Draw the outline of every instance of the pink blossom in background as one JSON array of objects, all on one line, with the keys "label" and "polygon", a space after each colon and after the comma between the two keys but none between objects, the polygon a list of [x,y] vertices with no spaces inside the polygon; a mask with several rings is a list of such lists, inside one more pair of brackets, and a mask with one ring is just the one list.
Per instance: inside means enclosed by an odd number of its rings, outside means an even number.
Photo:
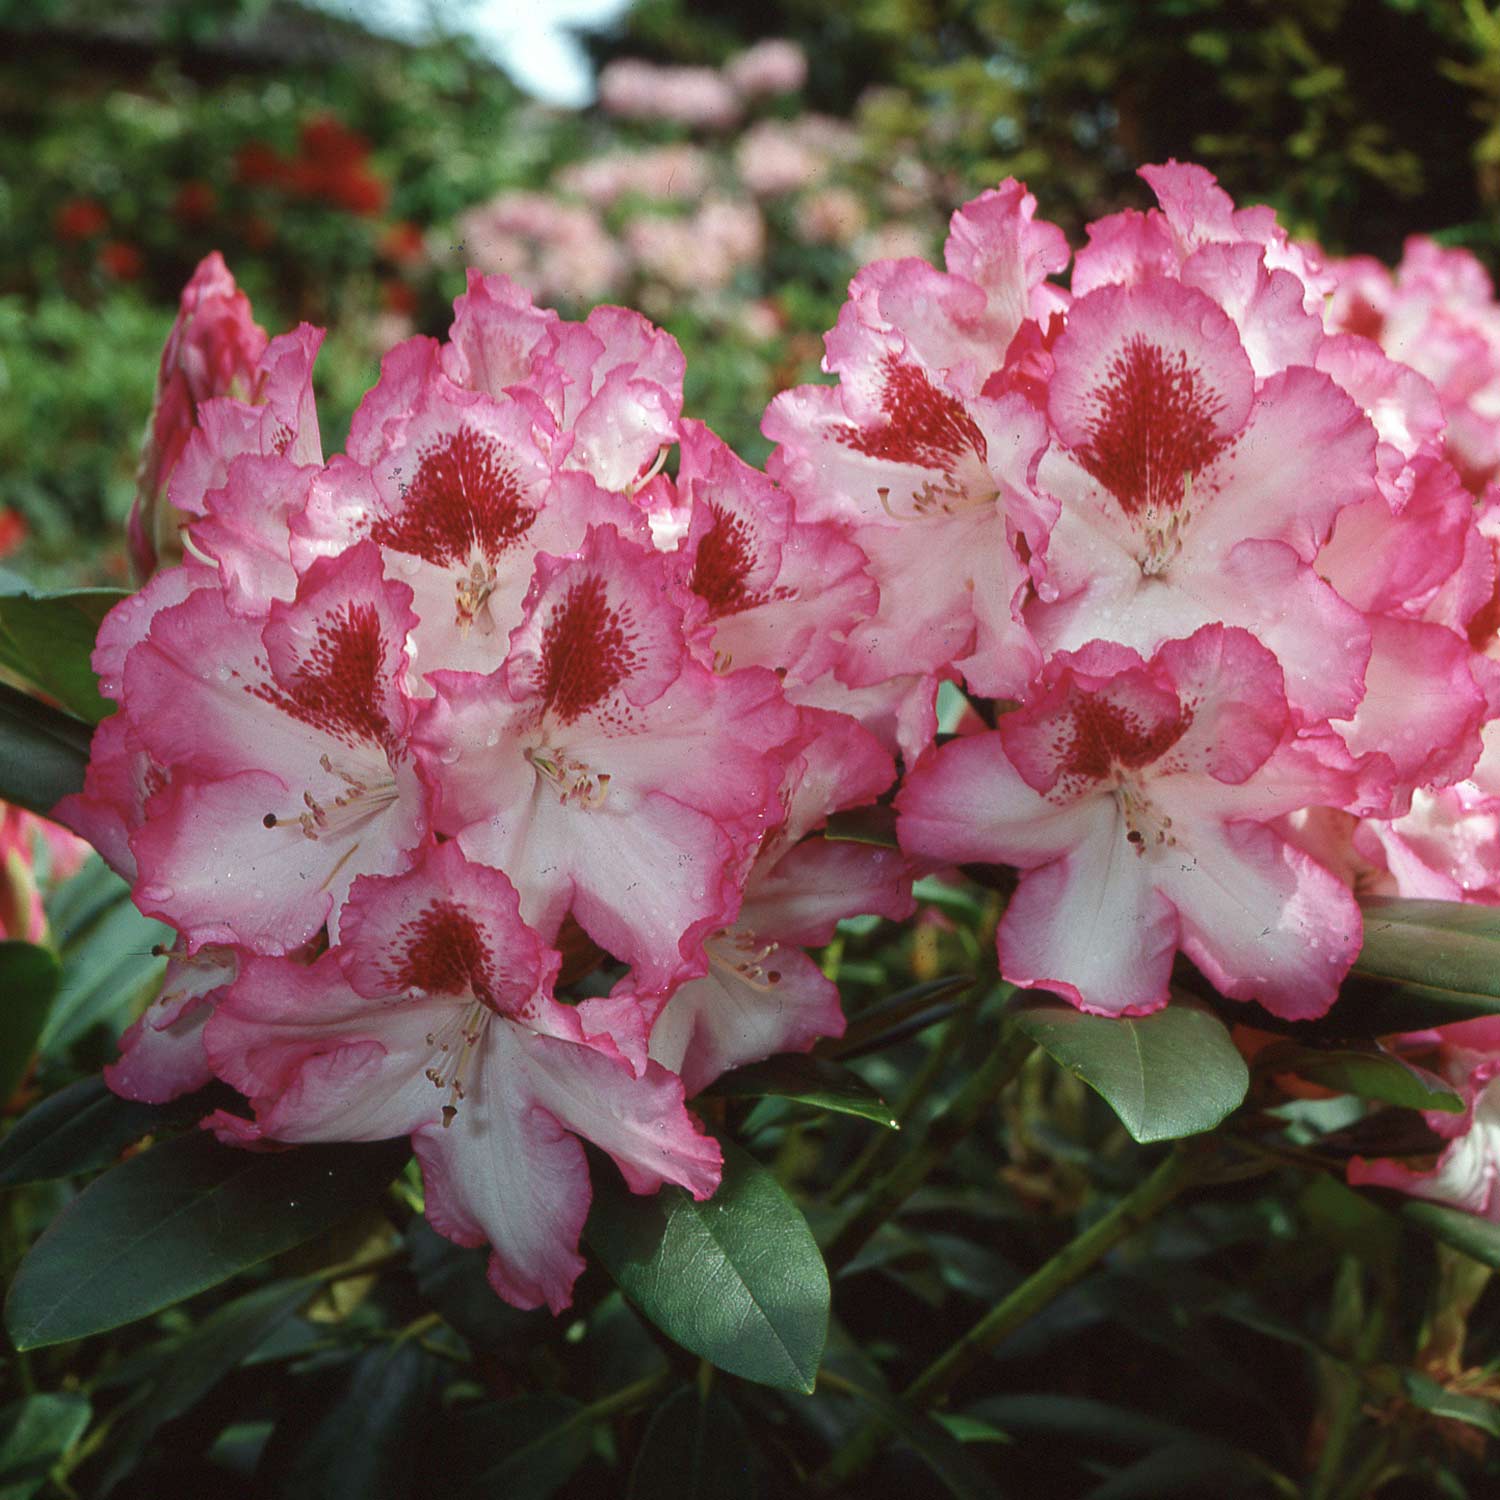
[{"label": "pink blossom in background", "polygon": [[809,133],[804,127],[805,117],[796,121],[764,120],[755,123],[738,138],[734,154],[735,166],[741,181],[756,197],[772,197],[787,194],[820,182],[827,176],[831,165],[829,155],[807,137]]},{"label": "pink blossom in background", "polygon": [[616,59],[603,67],[598,79],[600,106],[606,113],[631,120],[665,120],[704,130],[726,129],[739,121],[742,106],[737,90],[723,75],[711,68],[659,65],[636,59]]},{"label": "pink blossom in background", "polygon": [[799,91],[807,81],[808,63],[806,53],[800,45],[788,39],[767,38],[732,56],[723,67],[724,75],[732,86],[747,99]]},{"label": "pink blossom in background", "polygon": [[485,272],[510,276],[536,297],[588,303],[605,297],[619,284],[625,272],[625,259],[597,216],[589,208],[566,204],[547,194],[512,190],[462,214],[456,223],[465,260]]},{"label": "pink blossom in background", "polygon": [[711,181],[711,160],[700,148],[683,142],[649,149],[618,150],[590,157],[570,165],[557,174],[556,183],[561,190],[581,197],[595,208],[606,209],[625,196],[634,195],[662,201],[693,200],[702,196]]},{"label": "pink blossom in background", "polygon": [[849,247],[865,229],[868,220],[868,212],[860,195],[848,187],[832,186],[805,195],[797,204],[795,218],[799,237],[810,243]]},{"label": "pink blossom in background", "polygon": [[690,217],[643,216],[632,219],[625,228],[626,244],[642,275],[658,278],[672,288],[686,293],[723,289],[741,267],[759,263],[765,251],[765,225],[755,205],[727,199],[710,199]]}]

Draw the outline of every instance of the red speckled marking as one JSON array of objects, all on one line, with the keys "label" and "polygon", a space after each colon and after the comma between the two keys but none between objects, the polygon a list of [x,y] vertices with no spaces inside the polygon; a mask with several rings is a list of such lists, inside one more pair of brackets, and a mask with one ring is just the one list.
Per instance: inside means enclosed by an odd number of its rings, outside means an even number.
[{"label": "red speckled marking", "polygon": [[988,451],[984,436],[960,401],[934,386],[923,371],[916,366],[903,364],[892,354],[883,359],[881,406],[886,422],[878,427],[841,429],[837,435],[840,443],[870,457],[948,472],[965,451],[972,451],[982,460]]},{"label": "red speckled marking", "polygon": [[471,994],[490,1009],[499,1011],[493,963],[478,924],[466,910],[450,902],[434,899],[414,920],[403,925],[396,934],[395,945],[401,951],[398,961],[387,971],[397,988],[422,990],[430,993],[452,995]]},{"label": "red speckled marking", "polygon": [[1093,394],[1098,411],[1090,422],[1088,443],[1076,454],[1085,468],[1113,494],[1127,515],[1176,507],[1183,498],[1185,476],[1203,471],[1230,442],[1215,431],[1214,419],[1222,407],[1222,400],[1205,382],[1200,371],[1190,366],[1183,350],[1171,355],[1139,334],[1109,361],[1107,382]]},{"label": "red speckled marking", "polygon": [[639,663],[629,639],[629,618],[610,606],[603,578],[590,574],[572,583],[560,603],[553,610],[543,632],[540,654],[540,686],[547,707],[561,724],[571,723],[610,694]]},{"label": "red speckled marking", "polygon": [[1102,696],[1083,696],[1070,705],[1070,716],[1060,728],[1055,747],[1062,768],[1059,785],[1066,785],[1070,792],[1082,784],[1109,779],[1118,770],[1135,770],[1157,761],[1181,738],[1193,720],[1190,712],[1181,708],[1174,717],[1159,721],[1148,727],[1135,712]]},{"label": "red speckled marking", "polygon": [[392,735],[383,707],[383,646],[379,616],[373,604],[351,602],[319,621],[316,638],[288,691],[272,683],[247,685],[247,691],[297,719],[350,744],[371,743],[383,746]]},{"label": "red speckled marking", "polygon": [[712,524],[699,541],[690,582],[691,589],[708,604],[710,617],[715,619],[742,611],[763,602],[763,596],[747,588],[745,579],[755,561],[754,543],[749,525],[743,518],[711,504]]},{"label": "red speckled marking", "polygon": [[525,503],[521,481],[502,443],[466,425],[433,441],[418,454],[418,468],[398,515],[378,518],[370,534],[382,546],[415,555],[439,566],[466,565],[475,547],[493,562],[518,541],[535,522],[537,511]]}]

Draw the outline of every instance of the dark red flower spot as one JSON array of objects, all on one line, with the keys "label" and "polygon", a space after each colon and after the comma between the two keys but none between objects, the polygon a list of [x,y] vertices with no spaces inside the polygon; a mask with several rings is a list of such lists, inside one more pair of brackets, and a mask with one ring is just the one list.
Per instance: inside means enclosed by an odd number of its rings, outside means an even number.
[{"label": "dark red flower spot", "polygon": [[982,433],[959,399],[937,388],[919,367],[902,363],[895,355],[887,355],[883,362],[881,406],[885,422],[865,429],[851,428],[839,430],[838,441],[870,457],[948,472],[967,449],[983,460],[988,450]]},{"label": "dark red flower spot", "polygon": [[548,709],[564,724],[572,722],[611,693],[639,663],[630,641],[628,616],[609,605],[604,580],[593,573],[571,584],[560,604],[555,607],[543,631],[540,655],[541,692]]},{"label": "dark red flower spot", "polygon": [[439,566],[465,565],[476,547],[493,563],[530,529],[538,512],[526,503],[521,479],[500,441],[465,425],[437,439],[419,452],[417,469],[398,514],[377,519],[370,533],[379,544],[420,557]]},{"label": "dark red flower spot", "polygon": [[690,581],[691,590],[708,603],[711,619],[737,613],[762,602],[762,597],[747,587],[746,578],[756,559],[750,527],[744,519],[710,504],[713,522],[699,541]]},{"label": "dark red flower spot", "polygon": [[395,944],[402,954],[388,972],[396,987],[449,995],[469,993],[492,1010],[499,1010],[493,962],[476,920],[461,907],[449,901],[433,900],[414,920],[403,925],[396,934]]},{"label": "dark red flower spot", "polygon": [[383,706],[384,663],[380,620],[374,605],[351,602],[320,621],[312,647],[288,689],[267,682],[248,687],[253,694],[299,720],[350,744],[371,743],[384,746],[392,734]]},{"label": "dark red flower spot", "polygon": [[1064,776],[1085,781],[1104,780],[1120,769],[1135,770],[1155,762],[1181,738],[1192,721],[1191,713],[1179,707],[1177,715],[1148,724],[1123,704],[1098,696],[1084,696],[1072,703],[1070,720],[1059,748]]},{"label": "dark red flower spot", "polygon": [[1088,443],[1076,453],[1083,466],[1113,494],[1127,515],[1176,507],[1183,498],[1185,477],[1203,471],[1228,445],[1229,439],[1216,431],[1215,420],[1224,402],[1179,350],[1173,356],[1141,335],[1136,335],[1110,361],[1107,380],[1095,394],[1097,413],[1089,424]]}]

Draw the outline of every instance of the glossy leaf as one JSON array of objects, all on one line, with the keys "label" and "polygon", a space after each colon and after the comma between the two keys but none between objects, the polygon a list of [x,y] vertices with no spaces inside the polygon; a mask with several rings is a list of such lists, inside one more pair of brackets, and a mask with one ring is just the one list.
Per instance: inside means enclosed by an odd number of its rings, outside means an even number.
[{"label": "glossy leaf", "polygon": [[724,1074],[704,1091],[709,1095],[732,1098],[782,1097],[827,1111],[860,1117],[891,1129],[900,1128],[891,1108],[880,1095],[855,1072],[824,1059],[803,1055],[783,1055]]},{"label": "glossy leaf", "polygon": [[100,623],[113,605],[127,595],[118,589],[90,588],[51,593],[0,592],[0,660],[37,688],[89,722],[96,723],[113,710],[114,705],[100,697],[90,661]]},{"label": "glossy leaf", "polygon": [[786,1390],[812,1391],[826,1337],[830,1293],[826,1269],[806,1220],[771,1173],[731,1143],[724,1144],[724,1178],[713,1199],[697,1204],[682,1190],[670,1187],[651,1197],[632,1196],[612,1173],[595,1173],[595,1202],[585,1232],[588,1243],[627,1296],[647,1318],[680,1345],[732,1374]]},{"label": "glossy leaf", "polygon": [[1364,942],[1341,1001],[1330,1015],[1330,1023],[1345,1022],[1367,1035],[1415,1030],[1500,1012],[1500,911],[1493,907],[1445,901],[1380,898],[1364,902]]},{"label": "glossy leaf", "polygon": [[97,1075],[75,1082],[32,1107],[0,1142],[0,1188],[78,1175],[111,1165],[125,1148],[162,1127],[188,1124],[236,1097],[220,1084],[165,1104],[147,1104],[120,1098],[109,1089],[102,1077]]},{"label": "glossy leaf", "polygon": [[1448,1205],[1413,1198],[1401,1200],[1399,1212],[1403,1219],[1443,1243],[1494,1269],[1500,1269],[1500,1225]]},{"label": "glossy leaf", "polygon": [[62,797],[82,790],[92,730],[89,724],[0,682],[0,799],[46,816]]},{"label": "glossy leaf", "polygon": [[1461,1113],[1465,1104],[1437,1075],[1407,1063],[1391,1054],[1372,1049],[1363,1051],[1310,1048],[1277,1044],[1258,1055],[1256,1064],[1273,1073],[1289,1073],[1334,1091],[1412,1109]]},{"label": "glossy leaf", "polygon": [[155,1433],[164,1425],[182,1415],[203,1399],[298,1307],[317,1291],[316,1278],[272,1282],[220,1307],[172,1345],[171,1358],[111,1436],[106,1464],[98,1482],[98,1493],[105,1494],[134,1468]]},{"label": "glossy leaf", "polygon": [[1086,1493],[1088,1500],[1166,1500],[1166,1496],[1195,1500],[1208,1495],[1225,1500],[1232,1496],[1262,1497],[1268,1493],[1264,1468],[1248,1454],[1212,1441],[1194,1439],[1158,1449]]},{"label": "glossy leaf", "polygon": [[1214,1128],[1244,1100],[1249,1084],[1248,1069],[1223,1024],[1204,1007],[1178,999],[1166,1008],[1144,1017],[1105,1017],[1086,1014],[1063,1002],[1028,998],[1013,1009],[1018,1027],[1061,1065],[1095,1089],[1108,1102],[1134,1139],[1144,1143],[1189,1136]]},{"label": "glossy leaf", "polygon": [[591,1451],[591,1423],[579,1402],[556,1395],[531,1395],[509,1402],[488,1404],[461,1412],[445,1429],[432,1457],[441,1464],[446,1487],[451,1486],[452,1500],[489,1500],[496,1495],[511,1500],[546,1500],[567,1481]]},{"label": "glossy leaf", "polygon": [[631,1476],[626,1500],[752,1500],[756,1493],[754,1454],[743,1423],[733,1404],[716,1385],[704,1394],[694,1385],[679,1388],[657,1409],[643,1439]]},{"label": "glossy leaf", "polygon": [[83,1337],[127,1323],[188,1297],[315,1235],[379,1195],[410,1155],[406,1139],[368,1145],[314,1146],[285,1151],[247,1151],[224,1146],[207,1133],[192,1133],[160,1144],[102,1175],[61,1212],[21,1265],[6,1300],[6,1324],[18,1347],[26,1349]]},{"label": "glossy leaf", "polygon": [[1500,1438],[1500,1406],[1481,1396],[1452,1391],[1427,1375],[1415,1370],[1401,1371],[1401,1383],[1406,1394],[1413,1403],[1432,1414],[1478,1427],[1492,1437]]},{"label": "glossy leaf", "polygon": [[82,1436],[91,1417],[90,1401],[79,1394],[43,1393],[31,1395],[0,1411],[0,1500],[27,1500],[42,1488],[53,1465]]},{"label": "glossy leaf", "polygon": [[0,941],[0,1100],[9,1099],[25,1073],[38,1048],[38,1042],[56,994],[60,973],[57,960],[49,950],[23,941]]},{"label": "glossy leaf", "polygon": [[280,1500],[404,1500],[411,1494],[418,1461],[418,1438],[436,1373],[434,1358],[411,1340],[369,1347],[325,1384],[327,1399],[298,1399],[273,1433],[256,1476],[261,1491]]}]

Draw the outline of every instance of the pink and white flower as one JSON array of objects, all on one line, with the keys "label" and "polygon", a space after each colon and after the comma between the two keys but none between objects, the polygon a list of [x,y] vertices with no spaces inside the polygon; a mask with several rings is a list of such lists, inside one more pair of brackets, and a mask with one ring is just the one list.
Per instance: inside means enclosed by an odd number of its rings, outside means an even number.
[{"label": "pink and white flower", "polygon": [[719,1182],[720,1151],[684,1109],[681,1081],[652,1062],[638,1074],[606,1034],[589,1035],[579,1009],[556,1002],[551,992],[558,959],[520,919],[515,890],[500,872],[465,862],[456,844],[434,847],[406,876],[361,878],[351,891],[342,944],[305,968],[274,959],[250,958],[209,1024],[205,1044],[216,1071],[248,1096],[257,1113],[253,1124],[221,1116],[216,1123],[234,1139],[284,1142],[374,1140],[410,1134],[423,1172],[428,1217],[439,1231],[462,1245],[491,1245],[489,1280],[499,1295],[519,1307],[565,1308],[583,1263],[576,1249],[591,1197],[581,1137],[607,1151],[637,1194],[674,1182],[705,1199]]}]

